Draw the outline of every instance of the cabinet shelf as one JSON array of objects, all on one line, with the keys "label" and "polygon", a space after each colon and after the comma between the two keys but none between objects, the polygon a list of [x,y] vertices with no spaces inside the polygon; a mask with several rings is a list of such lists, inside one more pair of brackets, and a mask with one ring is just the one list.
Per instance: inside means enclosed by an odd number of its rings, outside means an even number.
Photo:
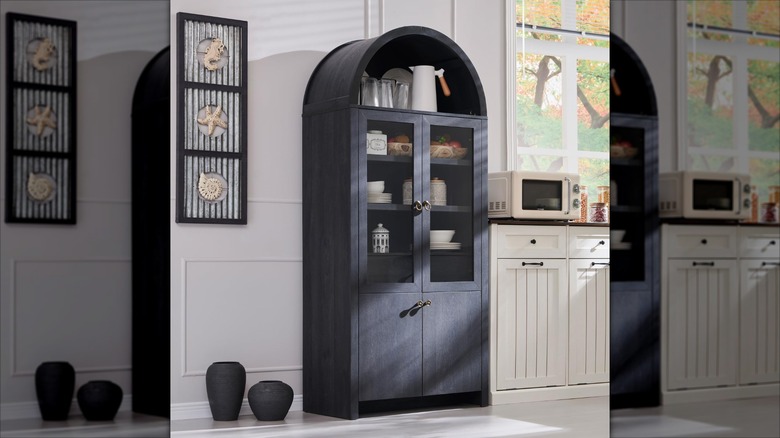
[{"label": "cabinet shelf", "polygon": [[[407,156],[385,155],[367,155],[367,161],[370,162],[397,163],[409,164],[413,162],[413,158]],[[430,161],[431,165],[460,166],[466,166],[470,167],[472,164],[472,160],[463,159],[441,158],[431,158]]]},{"label": "cabinet shelf", "polygon": [[374,257],[388,258],[395,257],[407,257],[412,256],[412,252],[392,252],[388,253],[368,253],[368,256],[373,258]]},{"label": "cabinet shelf", "polygon": [[[382,204],[368,203],[367,209],[375,211],[398,211],[407,212],[411,210],[411,206],[403,204]],[[467,206],[460,206],[450,205],[444,206],[434,205],[432,208],[431,213],[469,213],[473,210]]]},{"label": "cabinet shelf", "polygon": [[618,166],[635,167],[639,167],[643,165],[643,162],[641,158],[618,158],[610,157],[610,166]]}]

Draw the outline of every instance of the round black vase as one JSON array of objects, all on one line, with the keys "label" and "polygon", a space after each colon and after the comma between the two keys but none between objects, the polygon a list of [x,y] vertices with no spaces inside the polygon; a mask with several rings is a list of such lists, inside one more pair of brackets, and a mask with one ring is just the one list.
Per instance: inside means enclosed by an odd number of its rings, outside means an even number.
[{"label": "round black vase", "polygon": [[62,421],[67,420],[73,398],[75,383],[75,371],[72,365],[67,362],[43,362],[36,368],[35,379],[36,394],[42,419],[48,421]]},{"label": "round black vase", "polygon": [[209,403],[213,419],[217,421],[230,421],[237,420],[243,399],[246,382],[246,375],[245,368],[238,362],[216,362],[208,367],[206,374],[206,386]]},{"label": "round black vase", "polygon": [[251,409],[258,420],[265,421],[279,421],[285,418],[291,406],[294,394],[292,388],[284,382],[272,380],[258,382],[249,389],[248,396],[248,401]]},{"label": "round black vase", "polygon": [[77,399],[79,407],[86,420],[93,421],[108,421],[113,420],[121,404],[123,393],[121,388],[116,384],[110,381],[100,380],[95,381],[90,381],[80,387],[77,393]]}]

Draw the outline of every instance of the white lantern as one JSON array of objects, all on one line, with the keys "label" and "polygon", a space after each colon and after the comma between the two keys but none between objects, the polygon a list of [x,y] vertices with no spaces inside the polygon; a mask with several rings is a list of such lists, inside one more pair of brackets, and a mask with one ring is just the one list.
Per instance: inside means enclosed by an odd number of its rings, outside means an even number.
[{"label": "white lantern", "polygon": [[372,241],[373,253],[389,253],[389,230],[388,230],[382,226],[382,223],[379,223],[377,228],[372,231]]}]

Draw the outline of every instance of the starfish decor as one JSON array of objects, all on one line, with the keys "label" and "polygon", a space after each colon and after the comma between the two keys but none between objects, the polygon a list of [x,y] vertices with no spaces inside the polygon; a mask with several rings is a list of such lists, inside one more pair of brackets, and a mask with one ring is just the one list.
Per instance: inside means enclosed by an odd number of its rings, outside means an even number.
[{"label": "starfish decor", "polygon": [[27,124],[38,127],[36,133],[39,137],[43,133],[46,127],[56,129],[56,121],[54,117],[50,106],[45,107],[41,113],[41,106],[35,106],[34,110],[35,114],[33,117],[27,117]]},{"label": "starfish decor", "polygon": [[197,120],[198,124],[208,126],[208,135],[210,138],[213,134],[216,126],[219,126],[223,128],[227,129],[227,123],[220,118],[222,112],[221,105],[218,105],[212,114],[210,110],[210,106],[205,107],[206,116],[203,118],[198,118]]}]

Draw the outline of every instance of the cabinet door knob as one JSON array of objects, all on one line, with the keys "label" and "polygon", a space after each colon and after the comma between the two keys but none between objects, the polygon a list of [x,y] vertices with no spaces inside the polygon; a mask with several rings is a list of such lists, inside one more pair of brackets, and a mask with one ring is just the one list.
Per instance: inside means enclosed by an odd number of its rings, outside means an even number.
[{"label": "cabinet door knob", "polygon": [[426,211],[430,211],[431,209],[431,204],[428,200],[424,200],[426,201],[423,201],[422,205],[425,209]]},{"label": "cabinet door knob", "polygon": [[769,245],[776,245],[776,242],[777,241],[773,240],[769,242]]},{"label": "cabinet door knob", "polygon": [[702,239],[701,242],[702,244],[706,245],[708,243],[707,239]]},{"label": "cabinet door knob", "polygon": [[532,244],[536,244],[537,243],[536,239],[531,239],[530,243]]},{"label": "cabinet door knob", "polygon": [[422,305],[421,307],[431,306],[432,305],[432,301],[430,300],[426,300],[423,304],[421,300]]},{"label": "cabinet door knob", "polygon": [[419,212],[420,211],[422,211],[422,203],[418,200],[412,204],[412,209]]},{"label": "cabinet door knob", "polygon": [[416,308],[420,308],[424,307],[424,304],[422,300],[419,300],[415,305]]},{"label": "cabinet door knob", "polygon": [[605,241],[604,240],[600,240],[602,241],[599,241],[598,245],[605,245]]}]

